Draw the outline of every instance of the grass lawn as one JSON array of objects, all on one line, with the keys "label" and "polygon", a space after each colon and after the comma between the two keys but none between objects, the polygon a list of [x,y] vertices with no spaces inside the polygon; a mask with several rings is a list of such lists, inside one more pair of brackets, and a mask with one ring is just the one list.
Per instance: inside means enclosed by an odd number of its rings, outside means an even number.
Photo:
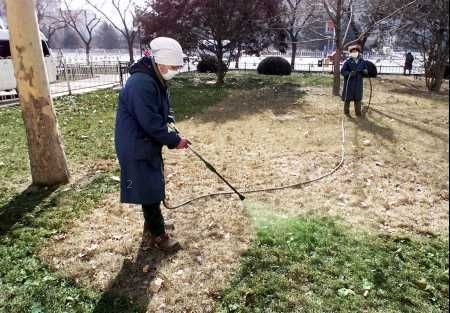
[{"label": "grass lawn", "polygon": [[[243,258],[241,266],[228,287],[218,299],[217,312],[322,312],[440,312],[448,310],[448,252],[447,241],[439,237],[421,239],[404,237],[368,235],[348,230],[332,219],[308,218],[283,219],[271,218],[272,223],[257,223],[257,238]],[[54,189],[44,189],[31,192],[22,192],[30,182],[26,141],[20,109],[16,107],[0,109],[0,176],[2,180],[0,187],[0,312],[142,312],[143,310],[126,298],[80,286],[73,279],[51,269],[37,256],[40,247],[60,233],[65,226],[87,215],[107,196],[118,191],[119,185],[113,177],[119,175],[115,160],[113,136],[115,110],[118,93],[110,90],[75,96],[66,96],[54,102],[69,164],[74,183]],[[188,120],[229,96],[235,91],[273,88],[280,90],[313,86],[331,86],[331,78],[327,76],[296,74],[290,77],[268,77],[247,73],[232,72],[227,76],[225,86],[218,88],[212,84],[214,75],[184,74],[174,81],[171,94],[178,121]]]},{"label": "grass lawn", "polygon": [[[0,175],[4,183],[0,186],[0,312],[92,312],[94,309],[99,312],[110,312],[112,307],[119,312],[132,312],[136,310],[133,305],[120,298],[111,300],[105,299],[97,304],[102,295],[97,292],[77,287],[74,282],[50,271],[34,254],[44,241],[58,232],[64,224],[89,212],[104,196],[118,189],[118,185],[110,176],[118,174],[117,166],[97,169],[96,163],[115,158],[113,135],[115,110],[118,93],[110,90],[81,95],[63,97],[54,102],[72,176],[76,176],[86,168],[95,168],[94,176],[91,182],[81,187],[46,189],[34,192],[21,192],[30,182],[25,133],[20,108],[16,107],[0,109],[0,150],[2,157],[0,161]],[[174,108],[182,119],[215,103],[226,95],[226,89],[219,89],[209,86],[199,88],[192,85],[174,87],[172,91],[173,103],[184,103]]]},{"label": "grass lawn", "polygon": [[[64,224],[89,212],[102,197],[118,189],[118,184],[111,179],[111,175],[117,175],[117,167],[97,170],[92,181],[80,188],[74,187],[68,190],[63,187],[56,190],[42,190],[31,193],[20,193],[30,182],[25,133],[20,107],[0,109],[0,152],[2,157],[0,161],[0,175],[2,182],[0,189],[0,229],[1,233],[0,254],[0,312],[90,312],[95,308],[99,311],[109,312],[116,302],[102,299],[102,303],[97,307],[101,295],[96,292],[77,287],[74,282],[50,271],[34,254],[42,243],[57,232]],[[63,97],[54,102],[72,176],[76,176],[85,167],[94,167],[96,162],[114,159],[113,133],[115,110],[118,94],[114,91],[101,91],[83,95]],[[190,75],[180,77],[174,84],[172,91],[174,108],[180,121],[218,102],[227,95],[232,84],[237,88],[248,88],[255,83],[259,86],[275,83],[284,84],[282,79],[277,80],[257,77],[247,81],[246,76],[232,74],[226,86],[219,88],[206,83],[214,76],[201,75],[194,81]],[[120,312],[133,311],[133,305],[120,298],[121,307],[114,307]],[[318,80],[311,76],[311,81]]]},{"label": "grass lawn", "polygon": [[437,312],[448,312],[448,243],[438,239],[412,240],[406,237],[376,236],[353,232],[329,219],[307,218],[281,219],[272,218],[270,224],[260,225],[256,240],[243,258],[239,272],[223,295],[217,312],[335,312]]}]

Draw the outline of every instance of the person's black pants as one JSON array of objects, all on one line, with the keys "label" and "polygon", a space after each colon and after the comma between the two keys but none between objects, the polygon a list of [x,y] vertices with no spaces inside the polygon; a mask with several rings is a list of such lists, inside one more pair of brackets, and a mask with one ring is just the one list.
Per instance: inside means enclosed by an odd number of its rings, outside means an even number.
[{"label": "person's black pants", "polygon": [[150,232],[152,235],[157,236],[161,235],[165,233],[165,227],[164,218],[161,212],[160,202],[152,204],[143,204],[142,206],[144,218],[144,232]]},{"label": "person's black pants", "polygon": [[[360,116],[362,115],[361,110],[361,101],[355,101],[355,112],[356,116]],[[346,101],[344,104],[344,113],[347,115],[351,114],[350,113],[350,101]]]}]

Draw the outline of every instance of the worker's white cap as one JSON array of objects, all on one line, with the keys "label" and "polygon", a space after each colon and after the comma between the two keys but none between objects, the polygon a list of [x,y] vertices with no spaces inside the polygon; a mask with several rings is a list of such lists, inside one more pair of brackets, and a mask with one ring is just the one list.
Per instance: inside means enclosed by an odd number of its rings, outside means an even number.
[{"label": "worker's white cap", "polygon": [[158,37],[151,41],[150,45],[151,51],[156,63],[159,64],[175,66],[180,66],[184,65],[183,58],[183,53],[181,45],[175,40],[171,38],[165,37]]}]

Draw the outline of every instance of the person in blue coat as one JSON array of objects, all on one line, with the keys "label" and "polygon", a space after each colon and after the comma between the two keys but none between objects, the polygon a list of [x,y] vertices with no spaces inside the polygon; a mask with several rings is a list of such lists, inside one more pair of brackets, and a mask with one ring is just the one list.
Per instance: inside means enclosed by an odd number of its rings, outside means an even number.
[{"label": "person in blue coat", "polygon": [[162,151],[163,145],[171,149],[184,149],[188,147],[190,141],[169,130],[167,124],[174,122],[171,112],[167,81],[173,78],[183,65],[183,54],[182,49],[178,42],[170,38],[160,37],[153,40],[150,45],[152,56],[143,58],[130,67],[130,76],[120,94],[116,117],[115,134],[115,147],[121,170],[120,199],[122,203],[142,204],[144,218],[144,238],[151,245],[166,251],[175,251],[180,249],[180,245],[166,233],[164,219],[162,215],[160,205],[165,196],[165,184]]},{"label": "person in blue coat", "polygon": [[354,45],[349,47],[349,51],[350,55],[349,59],[345,62],[341,70],[341,73],[344,77],[344,82],[343,86],[342,99],[344,102],[344,111],[345,115],[350,116],[350,102],[354,100],[355,108],[355,112],[356,116],[361,117],[361,103],[363,96],[363,77],[368,75],[368,71],[366,63],[363,59],[361,53],[361,47],[358,45]]}]

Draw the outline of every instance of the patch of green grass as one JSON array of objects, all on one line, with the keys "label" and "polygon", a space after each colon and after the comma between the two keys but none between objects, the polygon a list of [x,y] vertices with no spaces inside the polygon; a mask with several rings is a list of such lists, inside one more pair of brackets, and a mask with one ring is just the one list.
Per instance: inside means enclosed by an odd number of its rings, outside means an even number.
[{"label": "patch of green grass", "polygon": [[352,232],[330,220],[302,218],[292,219],[272,219],[270,223],[260,227],[257,235],[257,239],[243,258],[240,270],[224,293],[216,312],[244,312],[248,313],[267,312],[322,312],[384,312],[441,312],[448,311],[448,243],[436,238],[418,240],[384,236],[376,236]]},{"label": "patch of green grass", "polygon": [[[7,225],[9,229],[1,238],[0,251],[0,301],[0,312],[96,312],[138,312],[139,310],[125,299],[118,297],[104,300],[98,292],[78,287],[75,282],[70,279],[62,277],[45,266],[36,255],[40,245],[60,230],[64,223],[90,211],[104,195],[117,190],[117,182],[112,181],[109,173],[98,174],[94,181],[81,189],[71,189],[67,190],[62,187],[54,192],[39,191],[46,194],[39,201],[35,201],[39,194],[29,194],[30,198],[28,202],[25,195],[21,196],[20,201],[16,199],[9,203],[6,209],[23,211],[23,215],[17,223]],[[6,226],[3,219],[0,223],[2,228]],[[28,206],[33,202],[33,206],[30,210]]]},{"label": "patch of green grass", "polygon": [[[229,94],[229,88],[219,87],[206,83],[208,76],[188,74],[182,75],[173,82],[170,90],[172,102],[172,108],[175,113],[176,120],[179,121],[192,117],[194,114],[202,112],[209,107],[219,102]],[[201,83],[197,83],[198,77],[201,77]]]},{"label": "patch of green grass", "polygon": [[[117,92],[109,90],[81,95],[60,98],[55,101],[55,107],[69,165],[74,169],[77,164],[92,160],[114,158],[114,148],[113,135],[115,110],[117,99]],[[30,182],[29,167],[26,139],[20,107],[0,109],[0,136],[2,140],[0,144],[0,153],[3,157],[0,161],[0,176],[4,182],[0,187],[0,207],[14,196],[17,191],[18,187]]]},{"label": "patch of green grass", "polygon": [[332,76],[327,74],[314,74],[294,73],[289,76],[260,75],[253,71],[231,71],[226,74],[224,86],[215,86],[216,76],[215,74],[210,74],[188,73],[181,75],[176,79],[177,83],[186,86],[198,87],[217,90],[224,89],[243,89],[247,90],[251,89],[271,87],[296,87],[319,86],[332,86]]},{"label": "patch of green grass", "polygon": [[87,160],[106,159],[110,159],[115,157],[114,144],[114,132],[115,112],[117,104],[118,95],[117,91],[107,90],[73,96],[69,96],[60,98],[55,101],[55,107],[65,146],[65,150],[68,160],[72,162],[82,162]]}]

